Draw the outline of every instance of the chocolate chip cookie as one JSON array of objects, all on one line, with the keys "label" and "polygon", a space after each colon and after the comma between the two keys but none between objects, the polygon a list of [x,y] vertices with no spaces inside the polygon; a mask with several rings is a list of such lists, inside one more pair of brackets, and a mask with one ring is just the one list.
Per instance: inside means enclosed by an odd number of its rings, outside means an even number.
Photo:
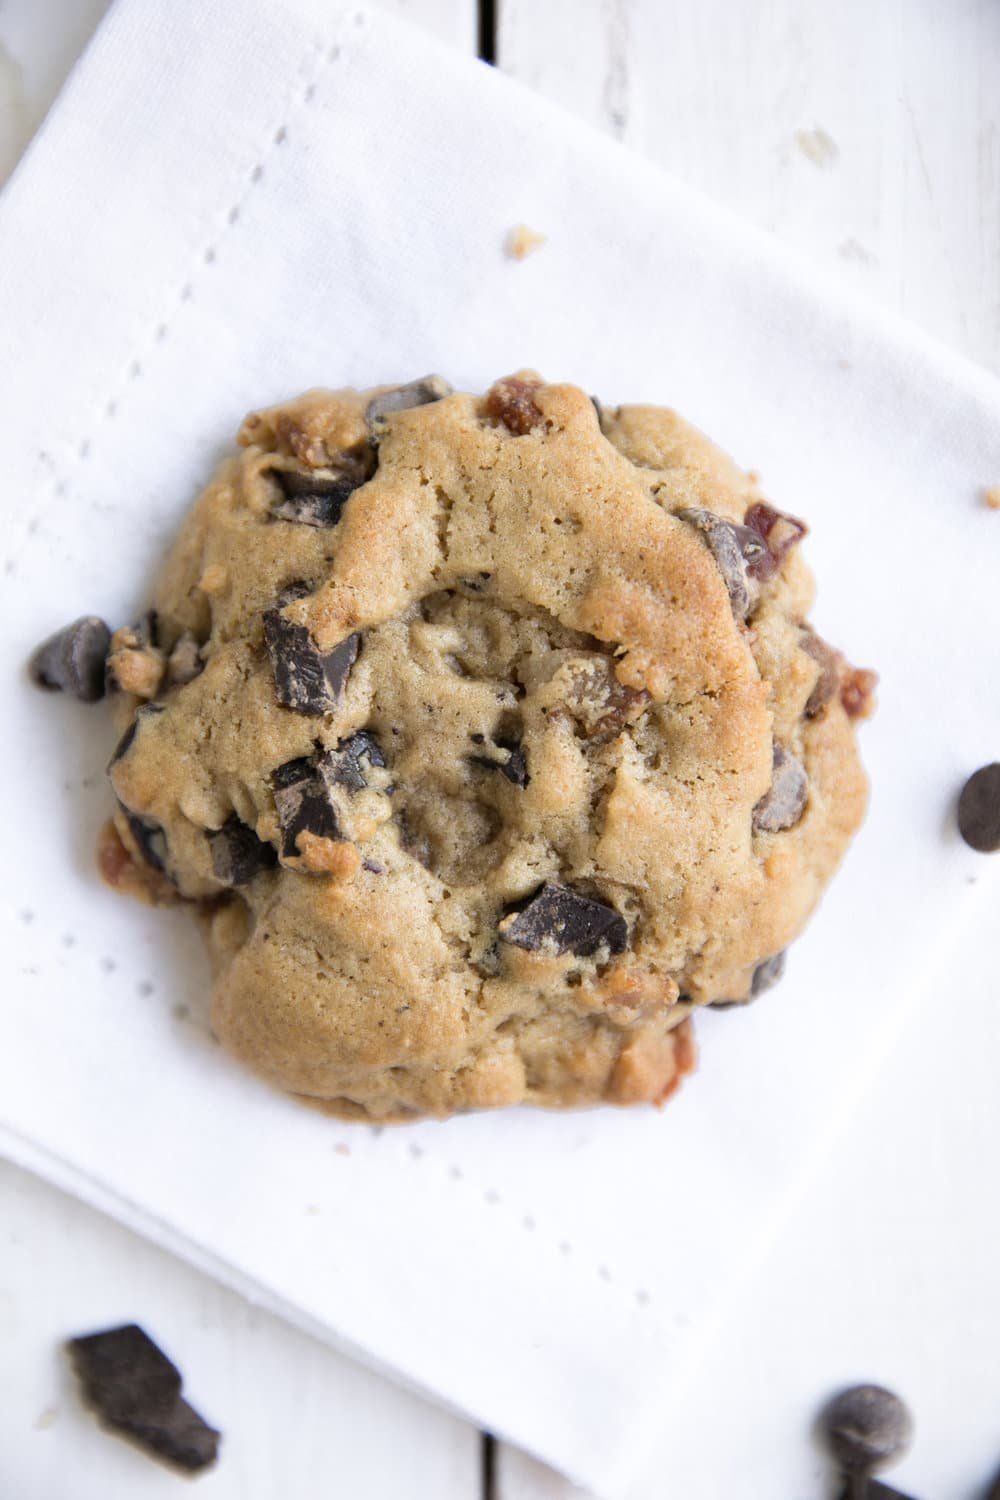
[{"label": "chocolate chip cookie", "polygon": [[[663,1101],[694,1062],[689,1017],[697,1005],[743,1003],[772,983],[862,818],[867,793],[852,722],[870,711],[873,679],[850,668],[806,623],[813,583],[800,554],[804,524],[768,505],[753,480],[672,411],[649,407],[602,408],[582,391],[521,373],[476,396],[453,392],[437,377],[370,393],[316,391],[245,419],[238,445],[191,511],[163,568],[149,617],[111,637],[106,661],[120,737],[109,771],[119,808],[100,857],[111,883],[201,905],[215,967],[213,1027],[229,1051],[269,1080],[342,1116],[386,1120],[527,1102],[555,1106]],[[80,647],[82,624],[69,648],[46,642],[49,676]]]}]

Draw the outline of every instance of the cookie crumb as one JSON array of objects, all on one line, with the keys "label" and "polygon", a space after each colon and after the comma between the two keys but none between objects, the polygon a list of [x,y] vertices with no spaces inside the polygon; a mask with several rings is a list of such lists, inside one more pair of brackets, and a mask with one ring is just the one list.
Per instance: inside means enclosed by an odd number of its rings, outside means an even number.
[{"label": "cookie crumb", "polygon": [[48,1406],[40,1412],[33,1425],[36,1431],[44,1431],[50,1429],[56,1421],[58,1416],[58,1411],[56,1407],[52,1406]]},{"label": "cookie crumb", "polygon": [[507,258],[520,261],[539,249],[546,243],[547,236],[522,222],[509,229],[504,242],[504,252]]},{"label": "cookie crumb", "polygon": [[983,498],[986,507],[995,510],[1000,510],[1000,484],[985,489]]},{"label": "cookie crumb", "polygon": [[795,142],[802,154],[817,168],[824,169],[834,165],[839,158],[839,146],[833,137],[822,127],[817,126],[810,130],[801,129],[795,132]]}]

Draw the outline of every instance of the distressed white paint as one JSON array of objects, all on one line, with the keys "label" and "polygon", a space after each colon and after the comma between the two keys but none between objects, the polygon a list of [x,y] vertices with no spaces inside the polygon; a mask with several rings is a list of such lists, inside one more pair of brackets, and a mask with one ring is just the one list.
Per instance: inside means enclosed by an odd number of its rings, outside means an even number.
[{"label": "distressed white paint", "polygon": [[[498,0],[500,66],[790,243],[971,356],[1000,369],[1000,3],[982,0],[697,0]],[[0,1476],[20,1500],[48,1500],[72,1473],[75,1499],[175,1492],[176,1482],[100,1435],[79,1411],[53,1348],[68,1329],[139,1315],[169,1341],[190,1374],[192,1397],[228,1429],[226,1461],[198,1492],[245,1497],[342,1493],[364,1500],[413,1495],[472,1500],[478,1495],[478,1438],[471,1430],[339,1358],[68,1198],[8,1167],[0,1169]],[[16,160],[100,16],[108,0],[0,0],[0,181]],[[383,5],[471,53],[477,34],[476,0],[382,0]],[[580,1493],[516,1450],[499,1448],[496,1500],[584,1500]]]}]

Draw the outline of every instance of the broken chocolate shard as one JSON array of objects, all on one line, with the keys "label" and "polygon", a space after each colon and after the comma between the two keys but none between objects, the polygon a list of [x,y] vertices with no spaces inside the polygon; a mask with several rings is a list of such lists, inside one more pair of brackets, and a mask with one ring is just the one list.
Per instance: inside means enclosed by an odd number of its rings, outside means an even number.
[{"label": "broken chocolate shard", "polygon": [[429,375],[422,378],[394,388],[374,397],[366,407],[366,420],[373,435],[376,428],[386,417],[398,412],[433,403],[451,394],[453,387],[439,375]]},{"label": "broken chocolate shard", "polygon": [[83,616],[53,635],[36,648],[29,660],[28,671],[34,684],[50,691],[64,691],[81,702],[96,702],[105,695],[105,663],[111,641],[111,631],[103,620],[95,616]]},{"label": "broken chocolate shard", "polygon": [[776,742],[773,749],[773,763],[772,784],[769,790],[753,809],[752,824],[754,832],[778,832],[792,827],[800,820],[808,799],[809,786],[807,773],[799,761]]},{"label": "broken chocolate shard", "polygon": [[301,833],[310,833],[318,837],[337,840],[341,838],[339,823],[327,780],[320,765],[312,758],[299,758],[277,767],[272,776],[272,788],[282,834],[281,857],[286,860],[298,857],[298,838]]},{"label": "broken chocolate shard", "polygon": [[[525,753],[518,742],[508,739],[498,739],[495,743],[500,754],[496,756],[471,756],[472,763],[490,770],[497,771],[514,785],[520,788],[526,787],[530,781]],[[475,743],[484,743],[484,737],[480,735],[470,736]]]},{"label": "broken chocolate shard", "polygon": [[340,520],[345,504],[362,480],[342,474],[325,474],[273,469],[272,474],[280,487],[282,497],[271,507],[271,514],[277,519],[324,529],[333,528]]},{"label": "broken chocolate shard", "polygon": [[499,934],[506,942],[530,951],[547,950],[560,954],[571,953],[580,957],[592,957],[604,948],[610,954],[623,953],[629,940],[626,920],[614,909],[555,882],[547,882],[523,907],[508,914],[499,924]]},{"label": "broken chocolate shard", "polygon": [[322,758],[324,774],[328,780],[354,791],[364,790],[369,784],[365,764],[370,767],[385,768],[386,762],[377,740],[371,732],[363,730],[357,732]]},{"label": "broken chocolate shard", "polygon": [[208,834],[214,875],[227,886],[237,887],[247,883],[262,871],[274,867],[278,861],[273,845],[260,839],[254,830],[234,814],[221,828]]},{"label": "broken chocolate shard", "polygon": [[217,1458],[220,1436],[181,1396],[182,1379],[178,1369],[139,1326],[132,1324],[69,1340],[66,1347],[86,1400],[106,1428],[124,1435],[149,1452],[188,1472],[198,1472]]},{"label": "broken chocolate shard", "polygon": [[767,551],[765,544],[757,533],[748,527],[731,522],[703,508],[691,507],[677,512],[678,517],[699,530],[713,554],[728,591],[733,612],[736,620],[745,621],[757,600],[758,587],[756,570]]},{"label": "broken chocolate shard", "polygon": [[137,710],[132,722],[124,732],[115,748],[107,767],[108,772],[128,752],[134,742],[142,724],[147,717],[156,715],[165,711],[165,704],[159,703],[147,703],[141,705]]},{"label": "broken chocolate shard", "polygon": [[280,704],[302,713],[317,717],[335,707],[360,647],[360,635],[353,634],[326,653],[319,649],[307,626],[287,619],[277,608],[264,614],[265,639],[274,674],[276,695]]}]

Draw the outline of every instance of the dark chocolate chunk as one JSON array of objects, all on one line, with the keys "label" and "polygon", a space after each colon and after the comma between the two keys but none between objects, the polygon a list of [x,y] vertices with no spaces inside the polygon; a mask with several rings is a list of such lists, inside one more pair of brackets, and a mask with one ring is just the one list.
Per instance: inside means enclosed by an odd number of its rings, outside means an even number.
[{"label": "dark chocolate chunk", "polygon": [[51,691],[64,691],[82,702],[95,702],[105,695],[105,662],[111,642],[111,632],[106,623],[98,617],[85,615],[44,641],[32,654],[28,666],[30,677],[35,684]]},{"label": "dark chocolate chunk", "polygon": [[163,712],[166,706],[161,703],[149,703],[142,705],[138,708],[132,721],[121,737],[108,764],[107,771],[128,752],[135,740],[142,723],[146,718]]},{"label": "dark chocolate chunk", "polygon": [[258,837],[255,831],[233,814],[221,828],[208,834],[214,875],[228,886],[239,886],[245,884],[262,871],[277,864],[277,855],[272,845]]},{"label": "dark chocolate chunk", "polygon": [[625,920],[615,909],[577,893],[559,883],[547,882],[524,907],[508,914],[499,925],[500,936],[509,943],[527,950],[550,949],[559,954],[572,953],[581,957],[593,957],[602,947],[612,954],[622,953],[628,944],[628,928]]},{"label": "dark chocolate chunk", "polygon": [[752,822],[754,832],[778,832],[794,826],[802,816],[808,797],[809,784],[806,771],[798,760],[776,743],[773,750],[773,772],[771,788],[754,808]]},{"label": "dark chocolate chunk", "polygon": [[193,634],[185,631],[174,645],[167,660],[167,686],[183,686],[198,677],[204,668],[199,645]]},{"label": "dark chocolate chunk", "polygon": [[297,842],[299,834],[307,832],[321,838],[340,839],[341,835],[337,815],[323,767],[314,758],[299,758],[277,767],[272,776],[272,787],[282,835],[281,855],[283,859],[296,858],[299,853]]},{"label": "dark chocolate chunk", "polygon": [[331,528],[338,523],[347,501],[362,480],[342,474],[327,474],[282,470],[272,470],[272,475],[280,487],[282,498],[271,507],[271,514],[276,518],[317,528]]},{"label": "dark chocolate chunk", "polygon": [[803,626],[800,645],[819,665],[819,674],[805,706],[805,716],[809,718],[817,717],[838,693],[844,661],[842,655],[828,644],[808,626]]},{"label": "dark chocolate chunk", "polygon": [[964,841],[977,852],[996,852],[1000,847],[1000,763],[992,763],[977,770],[966,782],[960,795],[958,807],[958,827]]},{"label": "dark chocolate chunk", "polygon": [[121,803],[128,825],[142,857],[146,863],[162,873],[166,873],[167,843],[165,831],[157,821],[147,816],[137,814]]},{"label": "dark chocolate chunk", "polygon": [[394,388],[374,397],[369,403],[366,412],[366,420],[371,431],[386,417],[400,411],[435,402],[452,393],[452,387],[439,375],[430,375]]},{"label": "dark chocolate chunk", "polygon": [[354,791],[360,791],[369,786],[364,764],[366,760],[369,767],[385,768],[386,762],[376,739],[369,731],[361,730],[322,757],[322,769],[328,780]]},{"label": "dark chocolate chunk", "polygon": [[321,652],[307,626],[289,620],[276,608],[264,614],[265,639],[273,668],[277,699],[285,706],[309,715],[318,716],[334,708],[360,648],[360,635],[352,634],[328,652]]},{"label": "dark chocolate chunk", "polygon": [[768,550],[759,535],[748,527],[731,522],[703,508],[691,507],[677,512],[678,518],[696,527],[702,534],[713,554],[727,588],[733,613],[738,620],[745,621],[757,600],[757,577],[755,570]]},{"label": "dark chocolate chunk", "polygon": [[220,1435],[181,1396],[181,1373],[141,1328],[133,1324],[70,1340],[66,1347],[86,1400],[105,1425],[185,1471],[195,1472],[209,1466],[217,1457]]},{"label": "dark chocolate chunk", "polygon": [[[501,754],[495,757],[487,756],[471,756],[472,764],[499,772],[514,785],[523,788],[527,786],[530,779],[528,772],[525,753],[518,742],[510,739],[498,739],[495,743]],[[483,743],[483,737],[473,735],[472,739],[478,743]]]},{"label": "dark chocolate chunk", "polygon": [[863,1384],[845,1390],[831,1401],[821,1415],[820,1427],[828,1447],[842,1468],[850,1473],[870,1473],[899,1458],[907,1448],[912,1436],[912,1418],[904,1402],[893,1392],[874,1384]]},{"label": "dark chocolate chunk", "polygon": [[744,516],[745,527],[755,533],[764,544],[764,550],[748,561],[748,569],[752,576],[762,581],[774,575],[780,567],[786,555],[808,532],[807,526],[801,521],[777,510],[763,502],[757,502],[749,507]]}]

